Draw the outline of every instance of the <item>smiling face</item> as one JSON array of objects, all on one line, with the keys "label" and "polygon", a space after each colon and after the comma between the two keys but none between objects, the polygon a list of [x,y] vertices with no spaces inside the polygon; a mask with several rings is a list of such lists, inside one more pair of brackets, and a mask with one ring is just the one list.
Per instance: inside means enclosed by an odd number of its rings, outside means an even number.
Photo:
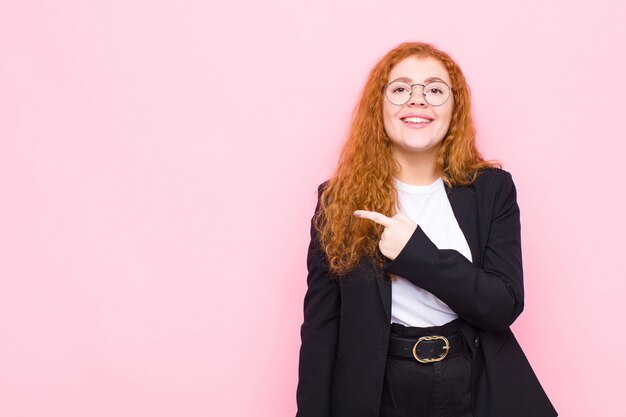
[{"label": "smiling face", "polygon": [[[442,141],[448,132],[452,116],[454,104],[452,93],[446,102],[439,106],[433,106],[424,100],[421,86],[415,86],[409,101],[402,105],[394,105],[383,95],[383,119],[385,131],[392,144],[392,151],[395,156],[403,158],[419,155],[429,156],[435,158]],[[442,63],[435,58],[411,56],[401,61],[391,69],[387,82],[390,83],[397,80],[403,81],[409,84],[426,84],[431,81],[443,80],[448,86],[452,85],[448,72]]]}]

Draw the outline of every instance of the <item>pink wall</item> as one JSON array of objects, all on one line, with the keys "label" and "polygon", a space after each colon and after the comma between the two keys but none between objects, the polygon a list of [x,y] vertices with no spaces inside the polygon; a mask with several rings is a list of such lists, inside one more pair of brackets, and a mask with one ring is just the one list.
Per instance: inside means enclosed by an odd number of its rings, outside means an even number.
[{"label": "pink wall", "polygon": [[359,1],[326,2],[262,1],[233,2],[110,0],[56,2],[14,1],[0,6],[0,416],[94,417],[115,416],[293,416],[309,219],[314,207],[316,185],[331,174],[356,98],[369,68],[386,50],[405,40],[430,40],[458,59],[472,87],[482,149],[486,157],[500,159],[516,180],[522,214],[527,309],[513,328],[560,415],[574,417],[626,415],[621,386],[626,364],[621,351],[625,289],[623,180],[624,176],[625,10],[620,2],[601,0],[576,7],[569,1],[475,2]]}]

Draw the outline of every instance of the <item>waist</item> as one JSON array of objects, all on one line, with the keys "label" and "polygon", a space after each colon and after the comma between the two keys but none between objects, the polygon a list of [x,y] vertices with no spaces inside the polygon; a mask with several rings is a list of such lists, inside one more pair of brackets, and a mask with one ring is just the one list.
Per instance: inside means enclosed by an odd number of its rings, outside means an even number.
[{"label": "waist", "polygon": [[466,346],[458,327],[458,318],[441,326],[423,327],[409,327],[401,325],[397,323],[391,323],[391,330],[389,343],[388,356],[410,359],[425,364],[442,361],[447,357],[457,354],[466,350]]}]

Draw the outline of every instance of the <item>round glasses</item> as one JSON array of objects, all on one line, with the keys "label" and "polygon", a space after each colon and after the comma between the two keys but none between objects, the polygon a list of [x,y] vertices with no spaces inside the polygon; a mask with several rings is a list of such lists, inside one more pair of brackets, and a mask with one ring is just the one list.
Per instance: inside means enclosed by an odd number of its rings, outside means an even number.
[{"label": "round glasses", "polygon": [[411,84],[401,81],[395,81],[384,86],[385,90],[385,96],[390,103],[396,105],[402,105],[408,102],[411,97],[415,86],[422,86],[422,94],[426,102],[433,106],[441,106],[449,99],[452,88],[442,81],[434,81],[425,85],[421,84]]}]

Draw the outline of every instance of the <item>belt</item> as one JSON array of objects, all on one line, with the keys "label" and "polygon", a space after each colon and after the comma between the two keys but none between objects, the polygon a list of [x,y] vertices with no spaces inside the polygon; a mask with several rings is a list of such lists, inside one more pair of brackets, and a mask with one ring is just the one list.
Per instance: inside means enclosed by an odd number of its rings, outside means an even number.
[{"label": "belt", "polygon": [[388,355],[393,356],[412,358],[421,363],[440,362],[448,356],[459,352],[463,350],[463,342],[460,334],[456,334],[448,336],[432,335],[413,338],[409,338],[390,336]]}]

